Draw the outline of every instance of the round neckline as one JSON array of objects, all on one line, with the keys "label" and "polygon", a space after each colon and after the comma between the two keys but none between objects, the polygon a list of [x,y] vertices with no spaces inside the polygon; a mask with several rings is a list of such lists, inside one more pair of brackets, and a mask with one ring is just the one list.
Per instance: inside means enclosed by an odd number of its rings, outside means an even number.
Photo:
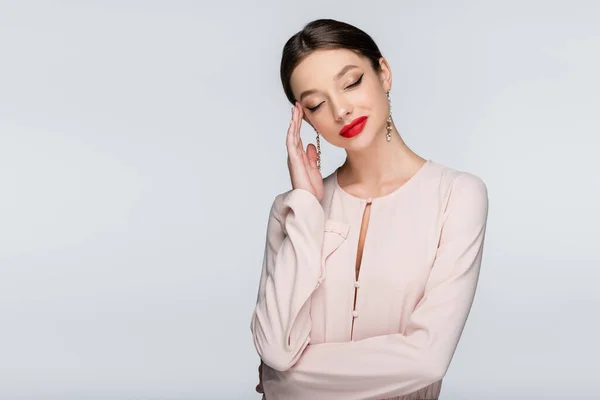
[{"label": "round neckline", "polygon": [[403,184],[389,193],[385,195],[377,197],[362,198],[349,193],[341,187],[338,181],[338,171],[340,167],[336,168],[333,174],[333,179],[335,188],[345,195],[355,200],[362,202],[371,203],[380,201],[389,198],[398,193],[404,191],[417,180],[418,177],[423,174],[424,170],[426,170],[429,165],[433,164],[433,160],[427,159],[425,163]]}]

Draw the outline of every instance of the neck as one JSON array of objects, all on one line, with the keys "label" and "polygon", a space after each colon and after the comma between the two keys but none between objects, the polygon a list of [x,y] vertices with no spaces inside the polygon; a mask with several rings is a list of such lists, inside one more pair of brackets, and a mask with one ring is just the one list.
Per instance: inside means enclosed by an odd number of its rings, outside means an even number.
[{"label": "neck", "polygon": [[393,124],[392,123],[391,142],[386,141],[385,131],[374,140],[370,147],[357,151],[347,150],[347,156],[345,161],[339,169],[342,173],[347,184],[363,184],[368,187],[376,187],[383,183],[410,177],[422,164],[426,160],[414,153],[405,143]]}]

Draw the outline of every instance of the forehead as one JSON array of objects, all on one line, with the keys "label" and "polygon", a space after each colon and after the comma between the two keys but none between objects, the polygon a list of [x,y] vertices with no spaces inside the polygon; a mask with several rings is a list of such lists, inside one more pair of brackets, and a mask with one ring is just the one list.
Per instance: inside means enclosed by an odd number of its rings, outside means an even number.
[{"label": "forehead", "polygon": [[318,50],[310,54],[298,64],[292,73],[290,81],[293,91],[296,96],[305,89],[311,89],[320,87],[324,87],[334,84],[334,77],[342,68],[349,64],[355,65],[364,69],[369,66],[367,59],[361,57],[353,51],[345,49],[327,49],[325,50]]}]

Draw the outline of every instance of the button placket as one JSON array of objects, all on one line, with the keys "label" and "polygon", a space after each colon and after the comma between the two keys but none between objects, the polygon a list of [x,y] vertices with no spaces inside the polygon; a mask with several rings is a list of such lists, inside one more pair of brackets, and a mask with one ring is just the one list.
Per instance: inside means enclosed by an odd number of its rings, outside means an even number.
[{"label": "button placket", "polygon": [[[359,314],[357,309],[355,308],[352,313],[353,317],[353,318],[357,318]],[[357,290],[360,286],[360,285],[359,281],[355,281],[353,285],[356,289],[354,290]],[[355,293],[356,297],[358,294],[356,291]]]}]

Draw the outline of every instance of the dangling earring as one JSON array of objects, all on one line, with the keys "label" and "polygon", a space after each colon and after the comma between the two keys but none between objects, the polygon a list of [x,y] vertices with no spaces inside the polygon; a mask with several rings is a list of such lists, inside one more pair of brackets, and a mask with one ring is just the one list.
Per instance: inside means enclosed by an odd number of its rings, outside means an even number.
[{"label": "dangling earring", "polygon": [[321,157],[320,140],[320,136],[317,130],[315,128],[315,132],[317,133],[316,139],[317,145],[317,166],[320,172],[321,170]]},{"label": "dangling earring", "polygon": [[391,134],[392,127],[391,125],[392,121],[391,112],[391,102],[389,94],[389,90],[386,94],[388,99],[390,110],[390,112],[387,121],[386,127],[387,129],[386,138],[388,142],[391,142],[392,137]]}]

